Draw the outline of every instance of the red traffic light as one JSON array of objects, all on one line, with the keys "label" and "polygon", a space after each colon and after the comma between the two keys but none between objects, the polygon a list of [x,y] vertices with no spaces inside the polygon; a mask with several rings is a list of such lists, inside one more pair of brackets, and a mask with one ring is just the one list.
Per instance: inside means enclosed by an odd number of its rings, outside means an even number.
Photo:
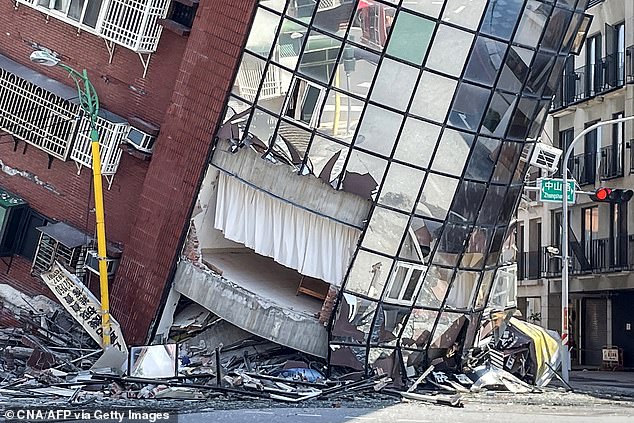
[{"label": "red traffic light", "polygon": [[609,188],[600,188],[595,192],[594,196],[598,199],[596,200],[602,201],[606,200],[609,196],[612,190]]}]

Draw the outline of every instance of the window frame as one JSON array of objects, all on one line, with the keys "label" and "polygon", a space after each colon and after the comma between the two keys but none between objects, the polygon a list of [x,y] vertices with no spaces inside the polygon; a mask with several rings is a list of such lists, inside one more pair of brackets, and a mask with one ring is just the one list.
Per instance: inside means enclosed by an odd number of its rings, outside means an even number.
[{"label": "window frame", "polygon": [[[319,126],[320,112],[326,98],[327,89],[324,87],[299,76],[295,75],[292,81],[281,111],[281,116],[297,124],[310,129],[315,129]],[[297,85],[299,81],[306,83],[306,88],[300,99],[299,92],[295,102],[295,106],[299,105],[299,109],[302,115],[304,114],[304,110],[310,89],[316,89],[319,91],[316,102],[312,109],[310,120],[307,122],[300,118],[296,118],[297,111],[296,109],[294,115],[289,115],[288,111],[296,89],[300,89]]]},{"label": "window frame", "polygon": [[[397,260],[384,292],[383,301],[396,304],[410,306],[413,304],[423,283],[428,266],[423,264],[418,264],[405,261]],[[390,297],[389,294],[395,284],[399,269],[406,269],[405,277],[403,279],[403,283],[399,291],[397,298]],[[408,300],[403,298],[410,284],[412,276],[415,270],[419,270],[421,271],[420,275],[412,292],[412,297]],[[417,250],[421,249],[417,246]]]}]

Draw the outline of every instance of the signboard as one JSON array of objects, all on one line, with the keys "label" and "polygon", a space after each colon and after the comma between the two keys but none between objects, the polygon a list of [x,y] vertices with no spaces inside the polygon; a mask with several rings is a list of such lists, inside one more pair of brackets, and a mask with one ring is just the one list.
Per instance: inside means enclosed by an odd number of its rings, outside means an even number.
[{"label": "signboard", "polygon": [[[51,268],[51,270],[40,275],[43,280],[56,296],[60,302],[65,308],[83,327],[92,338],[102,347],[102,324],[101,305],[99,301],[83,284],[77,277],[66,270],[56,262]],[[128,355],[128,351],[121,330],[120,325],[111,316],[110,320],[111,332],[111,345]]]},{"label": "signboard", "polygon": [[618,348],[603,348],[602,351],[603,361],[606,362],[619,362],[619,352]]},{"label": "signboard", "polygon": [[[563,179],[544,178],[540,180],[540,193],[539,200],[543,202],[550,202],[561,203],[563,200],[562,190],[563,184]],[[572,205],[575,201],[575,180],[569,180],[568,183],[567,195],[568,203]]]}]

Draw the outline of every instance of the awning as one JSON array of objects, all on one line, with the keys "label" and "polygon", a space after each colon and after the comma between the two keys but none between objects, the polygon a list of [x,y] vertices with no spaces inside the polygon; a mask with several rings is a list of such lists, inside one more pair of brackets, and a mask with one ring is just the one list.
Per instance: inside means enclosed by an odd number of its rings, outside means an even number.
[{"label": "awning", "polygon": [[57,223],[37,228],[38,230],[54,239],[68,248],[73,248],[85,245],[93,238],[75,228],[63,222]]}]

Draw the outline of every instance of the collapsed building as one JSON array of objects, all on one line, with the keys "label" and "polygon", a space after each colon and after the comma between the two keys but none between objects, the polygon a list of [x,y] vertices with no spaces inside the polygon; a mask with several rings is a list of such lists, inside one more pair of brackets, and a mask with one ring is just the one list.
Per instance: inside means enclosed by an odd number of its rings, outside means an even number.
[{"label": "collapsed building", "polygon": [[568,53],[586,37],[580,29],[588,0],[447,0],[443,2],[335,1],[260,0],[226,104],[225,116],[215,135],[215,144],[191,219],[191,224],[156,334],[166,338],[179,301],[195,302],[235,328],[327,360],[332,365],[365,372],[380,369],[397,380],[423,372],[436,358],[460,368],[475,347],[514,312],[516,275],[512,219],[522,192],[525,176]]}]

